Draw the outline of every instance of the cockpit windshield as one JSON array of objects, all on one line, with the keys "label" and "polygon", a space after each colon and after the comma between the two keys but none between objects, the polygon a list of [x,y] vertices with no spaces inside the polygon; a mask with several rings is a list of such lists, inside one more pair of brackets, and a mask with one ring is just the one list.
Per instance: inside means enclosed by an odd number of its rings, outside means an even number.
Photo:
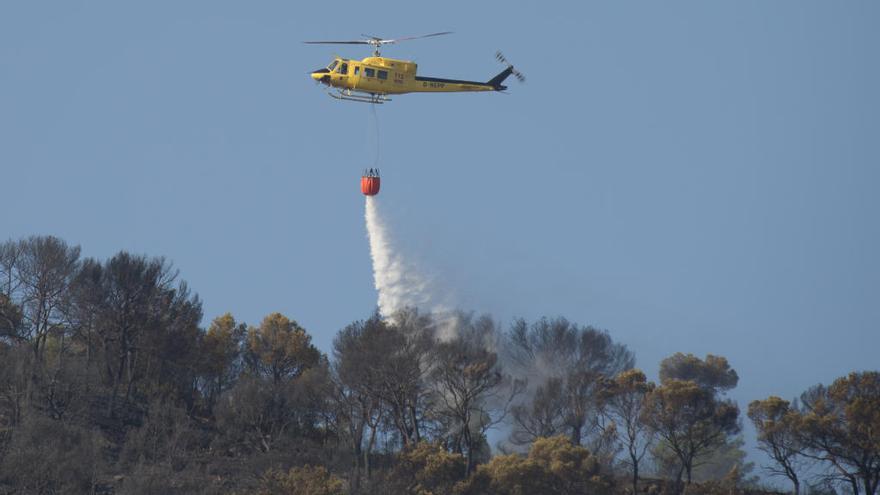
[{"label": "cockpit windshield", "polygon": [[338,64],[338,60],[334,60],[327,68],[328,70],[332,72],[336,67]]}]

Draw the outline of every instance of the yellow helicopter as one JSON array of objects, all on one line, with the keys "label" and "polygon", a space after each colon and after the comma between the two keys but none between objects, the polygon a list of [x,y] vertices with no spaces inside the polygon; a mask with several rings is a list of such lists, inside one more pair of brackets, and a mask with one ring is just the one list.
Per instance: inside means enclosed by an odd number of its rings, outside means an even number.
[{"label": "yellow helicopter", "polygon": [[502,91],[508,88],[502,84],[508,76],[513,75],[521,82],[525,80],[524,76],[509,63],[500,52],[496,52],[496,58],[507,67],[494,77],[485,82],[417,76],[417,63],[410,61],[381,57],[380,47],[404,41],[446,35],[452,32],[440,32],[419,36],[389,39],[365,35],[365,39],[344,41],[306,41],[305,44],[358,44],[371,45],[373,49],[373,56],[359,60],[336,57],[327,67],[313,71],[310,75],[315,80],[328,86],[328,94],[336,99],[380,104],[390,100],[387,95],[422,92],[427,93],[473,92],[482,91]]}]

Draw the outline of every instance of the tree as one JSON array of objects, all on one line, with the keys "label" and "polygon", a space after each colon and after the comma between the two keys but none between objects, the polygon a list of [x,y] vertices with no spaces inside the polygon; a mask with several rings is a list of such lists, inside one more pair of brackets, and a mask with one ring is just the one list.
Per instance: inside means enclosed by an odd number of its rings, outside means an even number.
[{"label": "tree", "polygon": [[146,381],[149,389],[175,394],[175,398],[191,399],[195,373],[192,369],[199,331],[198,324],[201,318],[201,303],[197,296],[191,296],[184,281],[174,286],[179,273],[161,258],[149,258],[121,252],[100,266],[87,260],[83,267],[89,271],[77,279],[83,284],[76,288],[77,299],[84,302],[87,314],[78,317],[88,328],[89,342],[93,330],[100,342],[105,379],[110,389],[110,397],[107,403],[107,414],[111,415],[122,387],[124,400],[130,400],[139,382]]},{"label": "tree", "polygon": [[70,286],[69,295],[71,303],[68,313],[68,323],[74,339],[85,351],[86,366],[90,369],[94,362],[100,358],[100,343],[99,325],[105,323],[102,319],[106,316],[104,303],[106,298],[104,283],[105,274],[103,264],[92,258],[86,258],[82,263]]},{"label": "tree", "polygon": [[880,371],[852,372],[847,376],[836,379],[830,387],[817,386],[806,392],[800,397],[805,411],[798,416],[798,440],[806,447],[806,451],[811,457],[828,462],[841,475],[850,482],[854,492],[859,493],[859,482],[866,495],[875,495],[880,483]]},{"label": "tree", "polygon": [[304,436],[313,432],[316,421],[314,405],[322,400],[325,394],[327,360],[311,343],[311,336],[294,321],[279,313],[272,313],[263,319],[259,327],[252,327],[248,330],[247,351],[250,371],[222,396],[216,408],[217,424],[223,431],[222,444],[235,452],[240,446],[252,452],[272,452],[298,434]]},{"label": "tree", "polygon": [[[459,315],[456,324],[456,338],[436,345],[434,364],[430,376],[433,389],[434,413],[444,419],[453,440],[454,450],[466,454],[465,476],[469,474],[475,463],[475,450],[478,442],[489,428],[504,418],[510,401],[521,391],[518,383],[512,383],[503,391],[502,386],[505,379],[496,353],[489,351],[485,346],[497,333],[494,322],[486,316],[473,321],[467,316]],[[493,412],[498,414],[492,418]]]},{"label": "tree", "polygon": [[489,462],[478,467],[473,476],[457,486],[456,492],[462,495],[474,495],[488,493],[503,495],[521,495],[543,493],[550,493],[562,495],[571,495],[583,493],[600,494],[610,492],[610,482],[602,476],[599,460],[584,447],[572,444],[569,438],[561,436],[535,439],[527,457],[514,454],[496,456]]},{"label": "tree", "polygon": [[34,358],[27,361],[27,368],[19,370],[20,376],[11,382],[25,386],[9,392],[8,396],[17,396],[18,405],[24,407],[31,405],[46,410],[55,418],[61,418],[71,401],[79,395],[78,384],[72,378],[68,360],[71,347],[68,317],[70,307],[69,288],[79,267],[80,248],[70,246],[63,240],[50,236],[34,236],[18,241],[9,241],[0,245],[0,339],[15,346],[27,346]]},{"label": "tree", "polygon": [[253,368],[259,375],[269,377],[274,384],[279,384],[284,380],[298,378],[306,369],[316,366],[322,354],[311,344],[311,338],[299,324],[279,313],[272,313],[264,318],[259,327],[251,328],[248,333],[247,342],[248,351],[251,357],[250,361]]},{"label": "tree", "polygon": [[53,236],[33,236],[14,243],[10,241],[0,247],[0,278],[6,280],[2,292],[7,300],[13,300],[22,309],[20,331],[15,337],[27,340],[30,344],[39,365],[46,342],[51,331],[61,328],[64,317],[66,291],[79,265],[80,248],[68,246],[66,242]]},{"label": "tree", "polygon": [[692,354],[677,353],[661,361],[659,376],[662,384],[672,380],[689,380],[716,394],[724,392],[735,387],[738,382],[738,376],[735,370],[731,368],[726,358],[709,354],[702,360]]},{"label": "tree", "polygon": [[[755,463],[746,461],[747,453],[743,448],[745,443],[742,434],[723,439],[713,448],[704,450],[695,458],[692,476],[693,482],[708,483],[723,480],[727,482],[735,482],[736,486],[748,485],[755,486],[759,481],[759,477],[752,475]],[[682,466],[677,456],[663,440],[654,445],[651,451],[654,461],[655,472],[662,477],[675,478]]]},{"label": "tree", "polygon": [[420,314],[415,308],[399,311],[392,319],[389,328],[393,331],[382,334],[383,340],[381,345],[385,348],[384,358],[375,363],[374,373],[379,377],[381,386],[375,391],[387,410],[388,418],[395,429],[405,447],[420,442],[423,436],[425,404],[428,397],[427,377],[429,369],[430,354],[434,348],[435,322],[430,315]]},{"label": "tree", "polygon": [[[624,345],[613,342],[607,332],[591,327],[583,327],[573,324],[562,318],[552,320],[542,319],[529,326],[523,319],[515,321],[508,335],[510,360],[515,367],[514,373],[523,378],[531,378],[529,391],[533,400],[520,403],[513,411],[515,428],[511,438],[516,443],[527,443],[535,438],[538,432],[565,431],[574,444],[579,445],[598,431],[599,410],[597,402],[599,387],[603,380],[633,366],[635,357]],[[553,399],[553,406],[546,408],[536,402],[538,388],[542,388],[543,395]]]},{"label": "tree", "polygon": [[172,398],[183,402],[189,411],[194,407],[197,392],[200,343],[203,332],[199,327],[202,316],[202,306],[198,296],[190,294],[187,284],[181,280],[177,285],[163,288],[160,292],[154,308],[156,316],[151,329],[144,334],[141,343],[143,354],[138,372],[145,385],[140,392],[148,391],[149,395],[158,398]]},{"label": "tree", "polygon": [[315,368],[306,371],[297,379],[277,384],[263,378],[245,375],[229,390],[223,394],[215,407],[216,425],[220,434],[215,440],[215,447],[219,450],[234,456],[283,451],[295,442],[322,436],[313,403],[322,399],[325,393],[323,362]]},{"label": "tree", "polygon": [[211,410],[218,397],[233,384],[240,371],[239,363],[242,350],[242,343],[247,332],[246,324],[237,324],[230,312],[214,319],[202,339],[200,353],[201,360],[200,373],[204,382],[204,394],[209,410]]},{"label": "tree", "polygon": [[602,411],[616,426],[628,457],[628,463],[631,469],[633,494],[638,494],[639,465],[653,440],[653,433],[642,419],[642,415],[646,407],[647,397],[656,386],[652,383],[647,381],[645,374],[639,369],[632,369],[621,372],[606,383],[602,395]]},{"label": "tree", "polygon": [[[744,448],[745,442],[742,434],[728,437],[715,448],[708,450],[699,456],[694,468],[693,475],[694,481],[703,482],[723,479],[727,477],[729,481],[734,480],[740,485],[755,485],[760,479],[752,474],[755,468],[754,463],[747,461],[747,454]],[[730,474],[735,472],[735,476]]]},{"label": "tree", "polygon": [[776,476],[784,476],[792,482],[794,494],[799,495],[800,491],[800,483],[798,472],[803,460],[802,452],[804,448],[798,437],[798,413],[789,402],[778,397],[772,396],[766,399],[753,401],[749,404],[748,415],[757,430],[758,448],[764,452],[775,462],[777,466],[767,468],[770,474]]},{"label": "tree", "polygon": [[[268,383],[253,376],[243,376],[232,388],[222,395],[215,408],[217,426],[221,434],[215,441],[215,446],[229,454],[236,455],[247,455],[253,452],[269,452],[275,450],[276,445],[284,438],[295,418],[289,406],[291,398],[287,388],[274,392]],[[278,403],[288,404],[287,408]]]},{"label": "tree", "polygon": [[452,493],[455,484],[462,479],[466,463],[464,457],[458,453],[450,453],[438,443],[430,443],[421,441],[405,449],[397,455],[396,461],[383,484],[383,492],[388,493],[422,495],[438,495]]},{"label": "tree", "polygon": [[[361,467],[365,472],[368,479],[371,474],[370,456],[376,442],[378,430],[384,415],[381,390],[384,386],[382,376],[378,371],[382,369],[379,365],[386,357],[387,349],[384,344],[394,338],[393,331],[381,318],[377,312],[368,319],[352,323],[338,333],[333,344],[333,370],[338,428],[347,438],[354,460],[353,489],[357,491]],[[364,446],[365,432],[369,428],[366,446]]]},{"label": "tree", "polygon": [[713,392],[692,381],[669,379],[664,383],[648,394],[642,419],[665,443],[678,459],[681,464],[676,477],[676,484],[680,485],[683,473],[687,475],[687,483],[691,484],[693,471],[700,455],[719,446],[728,436],[739,431],[738,416],[738,408],[733,401],[717,399]]},{"label": "tree", "polygon": [[517,405],[512,408],[512,415],[515,421],[516,427],[511,434],[511,439],[514,444],[527,444],[538,438],[555,436],[563,432],[566,403],[563,387],[563,379],[556,377],[550,377],[543,384],[536,387],[530,400]]}]

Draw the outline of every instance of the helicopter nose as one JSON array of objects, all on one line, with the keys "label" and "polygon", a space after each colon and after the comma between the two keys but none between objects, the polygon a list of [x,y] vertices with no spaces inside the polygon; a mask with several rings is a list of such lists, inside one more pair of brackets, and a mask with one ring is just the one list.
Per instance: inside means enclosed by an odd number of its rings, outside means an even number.
[{"label": "helicopter nose", "polygon": [[329,71],[326,69],[320,69],[310,73],[312,79],[323,83],[328,84],[330,80]]},{"label": "helicopter nose", "polygon": [[314,80],[318,81],[325,84],[329,84],[330,82],[331,77],[329,75],[321,73],[312,73],[311,76]]}]

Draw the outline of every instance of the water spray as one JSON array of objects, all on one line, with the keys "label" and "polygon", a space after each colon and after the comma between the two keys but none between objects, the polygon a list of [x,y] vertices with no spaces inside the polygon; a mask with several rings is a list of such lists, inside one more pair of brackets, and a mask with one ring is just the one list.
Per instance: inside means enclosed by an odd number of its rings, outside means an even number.
[{"label": "water spray", "polygon": [[[427,283],[414,267],[403,259],[394,247],[393,242],[385,222],[381,216],[377,196],[364,192],[366,197],[365,218],[373,268],[374,284],[378,294],[378,303],[380,314],[386,318],[393,318],[398,311],[410,307],[425,307],[429,302]],[[378,192],[378,183],[371,182],[366,176],[362,181],[362,190],[366,179],[369,187],[375,186],[375,192]]]}]

